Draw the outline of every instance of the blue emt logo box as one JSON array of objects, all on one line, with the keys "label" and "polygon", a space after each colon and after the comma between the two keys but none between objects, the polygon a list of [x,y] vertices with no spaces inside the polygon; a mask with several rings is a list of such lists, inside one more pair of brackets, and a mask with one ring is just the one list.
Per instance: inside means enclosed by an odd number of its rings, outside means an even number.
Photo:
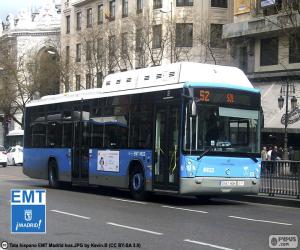
[{"label": "blue emt logo box", "polygon": [[12,189],[11,192],[11,233],[24,233],[37,234],[46,233],[46,190],[40,189],[30,190],[32,189]]}]

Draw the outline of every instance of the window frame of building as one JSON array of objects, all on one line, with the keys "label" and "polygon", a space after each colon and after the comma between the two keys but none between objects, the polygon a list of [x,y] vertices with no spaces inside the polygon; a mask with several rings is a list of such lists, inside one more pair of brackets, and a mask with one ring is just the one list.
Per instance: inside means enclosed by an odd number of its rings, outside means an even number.
[{"label": "window frame of building", "polygon": [[115,0],[110,0],[109,3],[109,21],[114,21],[116,16],[116,4]]},{"label": "window frame of building", "polygon": [[75,82],[76,86],[75,87],[76,91],[80,90],[81,88],[81,75],[76,75],[75,78]]},{"label": "window frame of building", "polygon": [[135,48],[136,52],[141,52],[143,47],[142,37],[143,33],[142,33],[143,31],[141,27],[140,29],[136,29],[135,45]]},{"label": "window frame of building", "polygon": [[194,0],[176,0],[176,7],[191,6],[193,6]]},{"label": "window frame of building", "polygon": [[122,0],[122,15],[123,19],[124,17],[128,17],[128,0]]},{"label": "window frame of building", "polygon": [[211,0],[211,7],[222,8],[228,8],[228,0]]},{"label": "window frame of building", "polygon": [[70,27],[71,29],[70,24],[70,15],[66,16],[66,34],[70,34]]},{"label": "window frame of building", "polygon": [[104,9],[103,4],[99,4],[98,7],[98,24],[103,24],[104,22]]},{"label": "window frame of building", "polygon": [[225,24],[211,23],[210,26],[210,47],[213,48],[220,48],[222,49],[226,48],[226,42],[222,37],[223,25]]},{"label": "window frame of building", "polygon": [[271,37],[269,38],[265,38],[260,40],[260,66],[269,66],[278,65],[279,55],[279,38],[277,37]]},{"label": "window frame of building", "polygon": [[81,12],[77,12],[76,15],[76,30],[79,31],[81,30],[82,26],[82,12],[80,11]]},{"label": "window frame of building", "polygon": [[76,46],[76,62],[80,62],[81,60],[81,43],[77,43]]},{"label": "window frame of building", "polygon": [[152,48],[155,49],[161,48],[162,44],[162,25],[160,24],[158,25],[153,25],[152,28],[153,37],[152,44]]},{"label": "window frame of building", "polygon": [[104,42],[103,38],[98,38],[97,41],[97,58],[99,59],[101,58],[103,53],[100,53],[102,50],[104,46],[103,44]]},{"label": "window frame of building", "polygon": [[68,65],[70,61],[70,47],[68,44],[66,47],[66,64]]},{"label": "window frame of building", "polygon": [[110,35],[108,41],[109,39],[109,47],[108,45],[109,49],[109,56],[112,57],[110,56],[115,56],[116,48],[116,36],[114,35]]},{"label": "window frame of building", "polygon": [[162,0],[153,0],[153,9],[157,9],[162,8]]},{"label": "window frame of building", "polygon": [[86,27],[88,28],[92,27],[93,21],[92,8],[88,8],[86,11],[87,16],[86,17]]},{"label": "window frame of building", "polygon": [[92,60],[92,51],[93,47],[92,40],[91,42],[90,40],[86,42],[86,61]]},{"label": "window frame of building", "polygon": [[91,89],[92,87],[92,75],[89,73],[87,73],[86,76],[86,89]]},{"label": "window frame of building", "polygon": [[137,8],[136,9],[136,13],[139,14],[143,12],[143,0],[137,0],[136,4]]},{"label": "window frame of building", "polygon": [[289,40],[289,64],[300,63],[300,35],[296,35],[296,34],[294,35],[290,35]]},{"label": "window frame of building", "polygon": [[[178,47],[193,47],[193,23],[176,23],[175,40],[175,46]],[[189,33],[191,34],[188,34]]]},{"label": "window frame of building", "polygon": [[128,52],[128,34],[127,32],[123,32],[121,35],[121,53],[123,54],[127,54]]}]

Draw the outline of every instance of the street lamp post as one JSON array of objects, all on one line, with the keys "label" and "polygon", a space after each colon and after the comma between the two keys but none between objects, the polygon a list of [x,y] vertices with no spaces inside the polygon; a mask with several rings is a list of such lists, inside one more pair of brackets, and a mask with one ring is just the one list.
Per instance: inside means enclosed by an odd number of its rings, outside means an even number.
[{"label": "street lamp post", "polygon": [[[291,108],[294,109],[297,107],[297,99],[295,96],[295,87],[293,83],[290,83],[287,79],[285,85],[282,85],[281,88],[280,92],[280,96],[278,99],[278,105],[280,109],[282,109],[285,101],[285,111],[284,128],[284,151],[283,158],[284,160],[288,160],[288,135],[287,131],[289,115],[288,108],[288,104],[289,96],[290,94],[294,94],[292,98],[291,99]],[[283,96],[281,96],[285,94],[285,100]]]}]

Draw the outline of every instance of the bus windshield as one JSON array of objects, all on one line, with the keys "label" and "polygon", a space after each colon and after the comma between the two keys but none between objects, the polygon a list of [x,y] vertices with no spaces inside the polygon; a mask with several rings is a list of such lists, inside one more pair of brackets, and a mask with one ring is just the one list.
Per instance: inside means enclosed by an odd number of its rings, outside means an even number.
[{"label": "bus windshield", "polygon": [[186,105],[185,111],[184,132],[184,141],[183,145],[185,153],[196,154],[199,152],[207,150],[216,151],[242,153],[259,153],[259,147],[260,135],[259,132],[259,112],[255,110],[238,109],[232,108],[220,107],[216,105],[197,105],[197,115],[192,116],[189,111],[189,105]]}]

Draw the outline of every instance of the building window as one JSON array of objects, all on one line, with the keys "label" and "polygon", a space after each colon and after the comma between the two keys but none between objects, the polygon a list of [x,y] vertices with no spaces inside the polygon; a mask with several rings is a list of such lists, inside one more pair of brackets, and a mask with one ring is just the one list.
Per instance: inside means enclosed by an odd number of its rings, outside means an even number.
[{"label": "building window", "polygon": [[103,39],[101,38],[102,39],[97,39],[97,57],[98,59],[102,58],[102,56],[105,52],[103,45]]},{"label": "building window", "polygon": [[115,41],[115,36],[110,36],[109,39],[109,56],[113,56],[115,55],[116,47],[116,43],[115,45],[116,39]]},{"label": "building window", "polygon": [[76,86],[76,90],[80,90],[81,86],[81,76],[80,75],[76,75],[76,84],[75,88]]},{"label": "building window", "polygon": [[91,85],[92,81],[92,77],[91,74],[86,74],[86,89],[90,89],[92,86],[91,87],[92,83]]},{"label": "building window", "polygon": [[289,63],[300,63],[300,36],[295,35],[291,35],[289,39]]},{"label": "building window", "polygon": [[141,52],[142,50],[143,45],[142,38],[142,29],[137,29],[136,32],[136,50],[137,52]]},{"label": "building window", "polygon": [[162,25],[154,25],[153,28],[153,41],[152,46],[154,49],[157,48],[161,48],[162,36]]},{"label": "building window", "polygon": [[99,5],[98,6],[98,24],[102,24],[104,20],[103,9],[103,4]]},{"label": "building window", "polygon": [[90,9],[87,9],[87,27],[92,27],[92,8],[88,8]]},{"label": "building window", "polygon": [[127,54],[128,50],[128,33],[122,33],[121,36],[121,50],[122,54]]},{"label": "building window", "polygon": [[109,13],[110,11],[109,16],[109,20],[111,21],[115,20],[115,0],[113,0],[109,2]]},{"label": "building window", "polygon": [[177,24],[176,25],[176,47],[192,47],[193,45],[193,24],[189,23],[179,23]]},{"label": "building window", "polygon": [[210,27],[210,46],[213,48],[226,48],[226,41],[222,39],[222,36],[223,24],[211,24]]},{"label": "building window", "polygon": [[82,17],[82,13],[81,12],[77,12],[76,15],[76,30],[79,30],[77,31],[81,30],[81,25]]},{"label": "building window", "polygon": [[142,13],[143,7],[143,0],[137,0],[137,14]]},{"label": "building window", "polygon": [[103,84],[103,73],[102,72],[98,72],[97,75],[97,88],[101,88]]},{"label": "building window", "polygon": [[70,56],[70,46],[66,46],[66,64],[69,64]]},{"label": "building window", "polygon": [[193,0],[176,0],[176,6],[180,7],[181,6],[193,6]]},{"label": "building window", "polygon": [[76,62],[80,62],[81,60],[81,44],[79,43],[80,44],[76,44]]},{"label": "building window", "polygon": [[163,8],[162,7],[162,0],[153,0],[153,9]]},{"label": "building window", "polygon": [[87,61],[92,59],[92,41],[87,41],[86,44],[86,59]]},{"label": "building window", "polygon": [[227,8],[228,6],[227,0],[211,0],[211,7]]},{"label": "building window", "polygon": [[66,33],[69,34],[70,32],[70,16],[66,16]]},{"label": "building window", "polygon": [[128,0],[122,0],[122,17],[128,17]]},{"label": "building window", "polygon": [[261,66],[276,65],[278,64],[278,37],[274,37],[274,38],[261,39],[260,48],[260,64]]}]

